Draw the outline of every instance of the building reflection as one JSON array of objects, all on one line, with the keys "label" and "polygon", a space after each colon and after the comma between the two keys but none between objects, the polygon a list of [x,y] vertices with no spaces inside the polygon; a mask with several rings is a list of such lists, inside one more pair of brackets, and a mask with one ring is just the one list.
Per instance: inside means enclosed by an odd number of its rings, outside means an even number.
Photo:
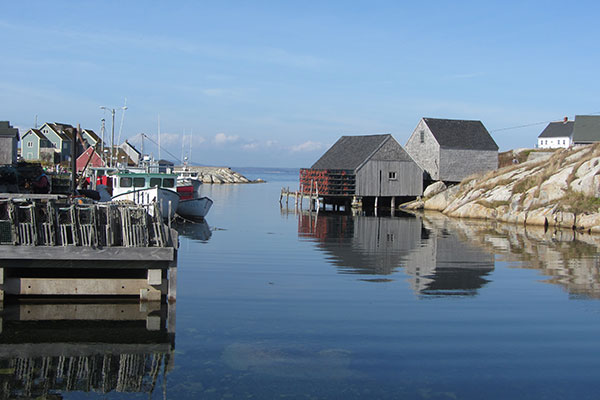
[{"label": "building reflection", "polygon": [[[408,281],[417,294],[426,296],[473,295],[489,281],[485,278],[494,268],[494,256],[470,244],[446,228],[424,223],[421,217],[408,214],[402,214],[396,217],[380,217],[344,215],[333,213],[299,213],[298,228],[299,236],[315,242],[317,247],[329,255],[329,262],[337,267],[343,273],[370,275],[392,275],[400,269],[409,276]],[[389,278],[375,277],[363,279],[378,282],[390,280]]]},{"label": "building reflection", "polygon": [[112,392],[134,392],[151,394],[158,389],[173,365],[175,318],[174,307],[160,302],[114,301],[101,302],[97,300],[93,303],[81,301],[74,302],[58,301],[42,303],[28,302],[5,303],[1,312],[0,355],[0,398],[61,398],[63,393],[74,391],[107,393]]}]

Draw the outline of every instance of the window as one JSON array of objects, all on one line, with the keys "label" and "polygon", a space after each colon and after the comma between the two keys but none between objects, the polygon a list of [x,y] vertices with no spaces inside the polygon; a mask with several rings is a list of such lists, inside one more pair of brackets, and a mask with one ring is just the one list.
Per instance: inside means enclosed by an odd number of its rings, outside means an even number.
[{"label": "window", "polygon": [[420,132],[420,143],[424,143],[424,132],[422,129]]},{"label": "window", "polygon": [[161,187],[161,179],[159,178],[150,178],[150,187]]},{"label": "window", "polygon": [[391,170],[388,174],[389,179],[391,180],[395,180],[397,179],[396,174],[396,172],[392,171]]},{"label": "window", "polygon": [[135,177],[133,180],[133,184],[135,188],[144,187],[145,185],[145,178],[143,177]]},{"label": "window", "polygon": [[133,186],[132,185],[132,178],[128,177],[121,177],[119,181],[120,187],[124,188]]},{"label": "window", "polygon": [[27,146],[28,148],[32,148],[33,146],[33,141],[29,141],[27,144]]},{"label": "window", "polygon": [[163,179],[163,187],[167,188],[171,188],[175,187],[175,179],[171,178],[167,178]]}]

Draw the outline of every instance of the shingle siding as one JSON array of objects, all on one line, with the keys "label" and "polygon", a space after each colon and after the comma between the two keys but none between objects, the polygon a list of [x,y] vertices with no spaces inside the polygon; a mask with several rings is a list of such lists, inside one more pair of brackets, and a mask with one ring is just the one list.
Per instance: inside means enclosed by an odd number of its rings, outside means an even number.
[{"label": "shingle siding", "polygon": [[437,180],[457,182],[472,174],[497,169],[498,163],[498,147],[480,121],[450,120],[423,118],[418,124],[406,144],[406,150],[425,172],[431,180]]},{"label": "shingle siding", "polygon": [[440,155],[440,171],[438,180],[454,182],[458,182],[471,175],[498,169],[498,151],[486,151],[443,149]]},{"label": "shingle siding", "polygon": [[[423,170],[429,174],[431,180],[439,180],[439,168],[440,146],[426,124],[421,120],[411,136],[406,143],[405,148],[408,153]],[[421,131],[423,134],[423,142],[421,142]]]}]

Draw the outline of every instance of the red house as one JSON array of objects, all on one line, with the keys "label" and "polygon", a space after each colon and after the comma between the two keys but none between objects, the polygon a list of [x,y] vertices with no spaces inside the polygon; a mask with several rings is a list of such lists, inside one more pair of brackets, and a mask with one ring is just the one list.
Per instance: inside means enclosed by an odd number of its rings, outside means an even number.
[{"label": "red house", "polygon": [[106,165],[100,156],[94,149],[93,147],[90,147],[82,153],[76,160],[76,166],[77,172],[81,172],[84,168],[88,167],[105,167]]}]

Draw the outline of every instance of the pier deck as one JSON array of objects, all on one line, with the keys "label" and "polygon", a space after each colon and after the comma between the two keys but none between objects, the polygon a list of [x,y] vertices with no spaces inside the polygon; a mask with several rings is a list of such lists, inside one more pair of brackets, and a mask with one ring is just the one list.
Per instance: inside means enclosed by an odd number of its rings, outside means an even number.
[{"label": "pier deck", "polygon": [[178,244],[177,232],[164,223],[157,208],[151,216],[145,208],[130,204],[70,204],[47,197],[25,197],[21,196],[0,201],[0,302],[5,295],[26,296],[137,296],[144,301],[157,301],[165,297],[172,302],[176,297],[177,248]]}]

